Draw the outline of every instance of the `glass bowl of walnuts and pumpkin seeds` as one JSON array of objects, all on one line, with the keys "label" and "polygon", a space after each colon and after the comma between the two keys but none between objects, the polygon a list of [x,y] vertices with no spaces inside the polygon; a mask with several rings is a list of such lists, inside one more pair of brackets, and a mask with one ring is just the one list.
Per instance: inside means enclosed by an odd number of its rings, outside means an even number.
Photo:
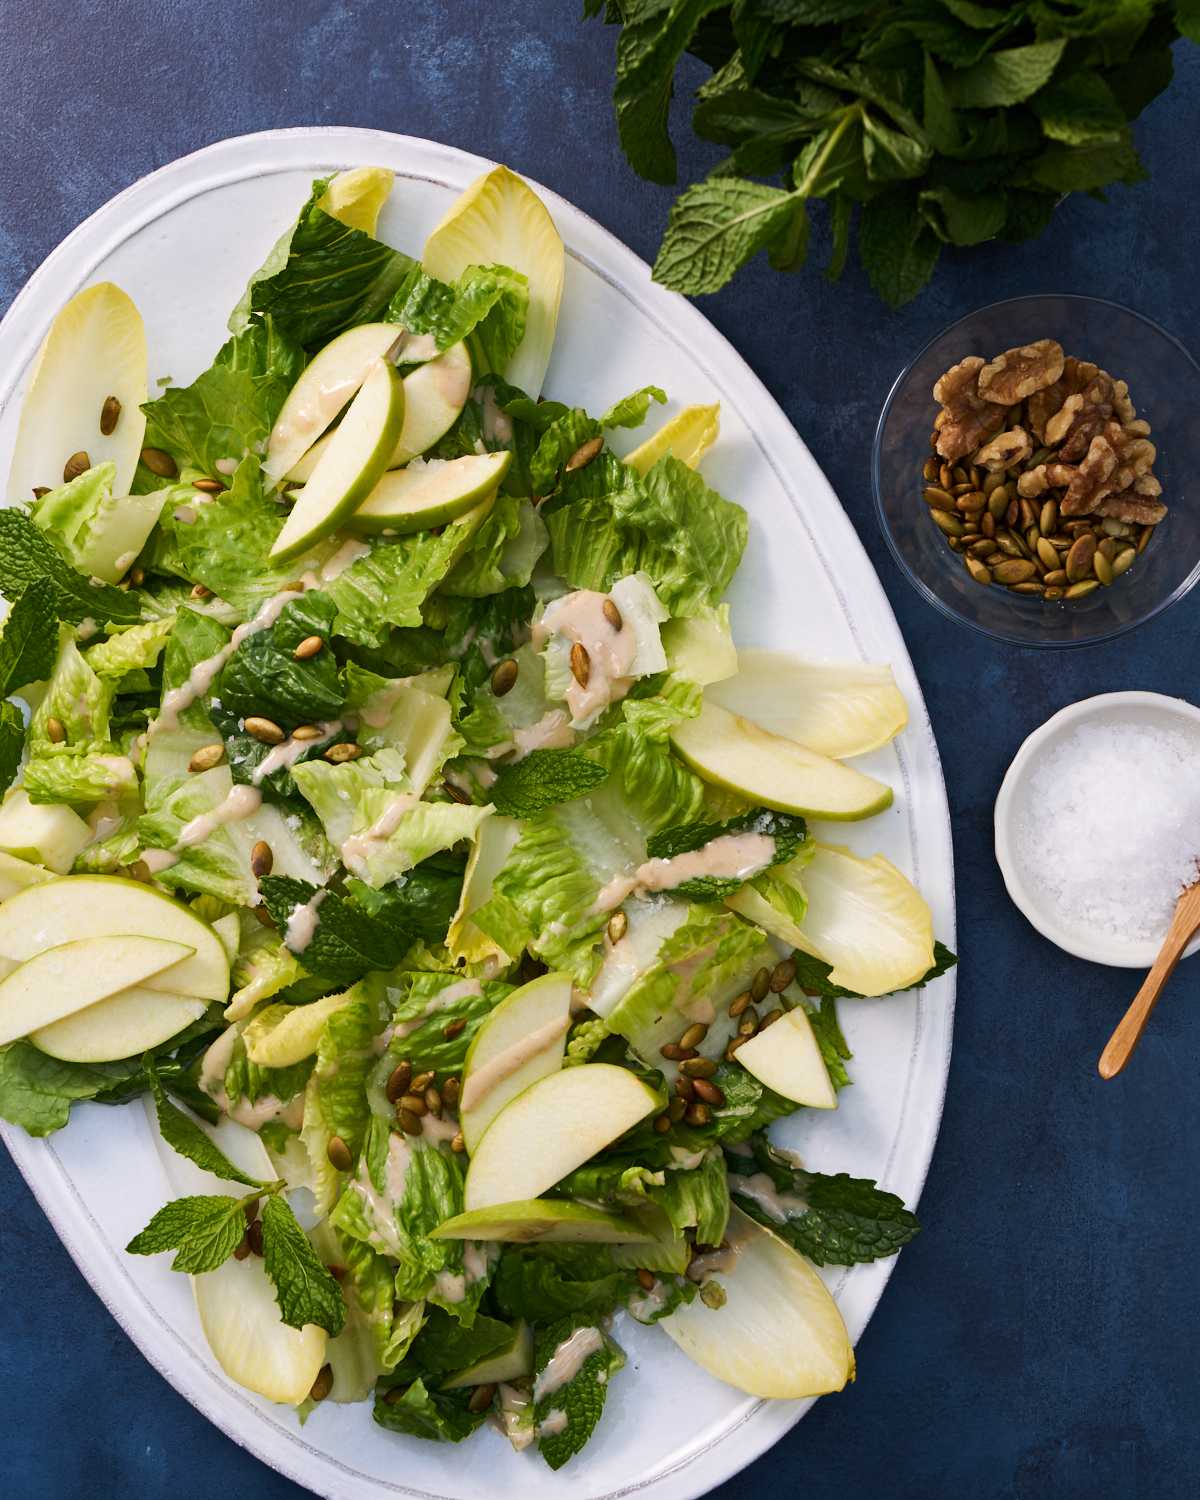
[{"label": "glass bowl of walnuts and pumpkin seeds", "polygon": [[1170,333],[1136,311],[1103,299],[1048,293],[990,304],[944,328],[912,360],[894,384],[879,420],[873,455],[873,486],[879,522],[902,571],[925,598],[944,613],[991,637],[1026,646],[1062,647],[1092,644],[1135,630],[1177,602],[1200,578],[1200,366]]}]

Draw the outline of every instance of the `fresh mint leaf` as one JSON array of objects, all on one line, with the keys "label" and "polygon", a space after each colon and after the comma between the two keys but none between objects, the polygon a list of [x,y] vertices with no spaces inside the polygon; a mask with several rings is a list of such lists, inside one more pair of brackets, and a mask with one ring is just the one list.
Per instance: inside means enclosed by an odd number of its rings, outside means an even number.
[{"label": "fresh mint leaf", "polygon": [[242,1200],[225,1195],[187,1197],[171,1201],[157,1212],[146,1227],[126,1247],[127,1254],[150,1255],[173,1249],[179,1250],[171,1269],[184,1273],[199,1274],[216,1269],[233,1253],[245,1233],[246,1223]]},{"label": "fresh mint leaf", "polygon": [[[625,1364],[625,1355],[599,1329],[592,1318],[576,1314],[538,1330],[535,1346],[535,1418],[544,1424],[552,1411],[565,1413],[567,1420],[563,1431],[539,1436],[539,1453],[553,1470],[557,1470],[587,1442],[602,1413],[611,1378]],[[598,1347],[587,1355],[569,1382],[539,1398],[537,1378],[545,1372],[557,1350],[580,1331],[596,1327]]]},{"label": "fresh mint leaf", "polygon": [[311,1324],[323,1328],[333,1338],[341,1332],[346,1316],[346,1304],[339,1284],[321,1261],[307,1236],[300,1227],[289,1204],[281,1196],[269,1196],[262,1205],[263,1251],[266,1271],[276,1290],[276,1297],[284,1323],[297,1329]]},{"label": "fresh mint leaf", "polygon": [[911,189],[895,188],[872,199],[865,206],[859,230],[860,257],[873,287],[896,310],[916,296],[932,274],[940,249],[938,238],[918,210]]},{"label": "fresh mint leaf", "polygon": [[852,1056],[840,1027],[836,1010],[836,1000],[831,996],[822,996],[819,1008],[809,1013],[810,1022],[835,1092],[850,1085],[852,1081],[844,1065]]},{"label": "fresh mint leaf", "polygon": [[[703,849],[715,840],[744,833],[756,833],[772,839],[775,843],[770,865],[787,863],[792,859],[807,837],[807,825],[803,818],[759,807],[723,823],[698,822],[667,828],[651,835],[647,842],[647,854],[650,859],[670,859]],[[745,883],[741,878],[702,874],[685,881],[673,888],[676,893],[704,901],[716,901],[732,894]]]},{"label": "fresh mint leaf", "polygon": [[[828,978],[833,966],[798,950],[792,955],[797,965],[795,983],[809,995],[843,998],[864,998],[861,994],[831,983]],[[920,979],[905,987],[906,990],[918,989],[945,973],[958,962],[957,957],[939,941],[934,942],[934,964]]]},{"label": "fresh mint leaf", "polygon": [[1030,184],[1060,192],[1097,190],[1114,181],[1120,181],[1129,186],[1149,176],[1131,142],[1131,134],[1127,129],[1122,138],[1115,142],[1103,142],[1074,147],[1054,143],[1032,165],[1029,172]]},{"label": "fresh mint leaf", "polygon": [[501,769],[491,790],[491,798],[498,812],[506,816],[527,817],[546,808],[575,800],[606,780],[609,774],[606,768],[585,756],[569,751],[534,750],[520,760]]},{"label": "fresh mint leaf", "polygon": [[50,578],[40,578],[31,583],[17,599],[4,622],[0,643],[0,699],[24,686],[48,679],[53,670],[57,654],[56,588]]},{"label": "fresh mint leaf", "polygon": [[223,711],[235,718],[264,717],[289,730],[299,725],[332,720],[340,713],[344,701],[337,660],[328,645],[307,659],[297,660],[294,653],[301,641],[316,635],[326,640],[332,633],[337,610],[332,600],[320,591],[310,591],[285,605],[272,627],[250,634],[234,652],[222,671],[215,688]]},{"label": "fresh mint leaf", "polygon": [[1008,210],[1007,194],[1001,190],[986,192],[961,192],[945,184],[937,184],[922,191],[919,199],[923,216],[941,240],[963,246],[976,245],[994,237],[1005,224]]},{"label": "fresh mint leaf", "polygon": [[663,242],[653,269],[653,279],[666,287],[692,295],[717,292],[783,229],[793,210],[793,196],[777,188],[739,178],[712,178],[687,189],[672,205]]},{"label": "fresh mint leaf", "polygon": [[952,75],[947,86],[950,97],[956,105],[974,108],[1009,106],[1022,103],[1048,83],[1062,57],[1067,44],[1065,36],[1030,45],[993,52],[971,67]]},{"label": "fresh mint leaf", "polygon": [[735,1164],[731,1161],[730,1189],[733,1200],[745,1214],[768,1227],[818,1266],[859,1264],[894,1255],[920,1232],[922,1225],[897,1196],[879,1189],[870,1179],[854,1179],[843,1173],[828,1175],[797,1171],[789,1188],[806,1206],[799,1214],[789,1215],[783,1224],[763,1210],[758,1202],[739,1193]]},{"label": "fresh mint leaf", "polygon": [[1126,114],[1106,80],[1094,70],[1081,68],[1060,77],[1056,77],[1030,99],[1030,106],[1039,116],[1046,136],[1073,146],[1119,142],[1126,134]]},{"label": "fresh mint leaf", "polygon": [[[421,1377],[408,1381],[403,1374],[404,1366],[398,1366],[399,1378],[391,1377],[380,1386],[374,1405],[373,1415],[376,1422],[389,1430],[413,1437],[436,1441],[461,1442],[487,1419],[488,1409],[472,1414],[467,1405],[473,1393],[470,1388],[460,1391],[430,1391]],[[397,1385],[407,1386],[398,1400],[389,1403],[383,1399],[385,1391]]]},{"label": "fresh mint leaf", "polygon": [[147,1052],[141,1062],[153,1096],[160,1131],[165,1141],[177,1152],[223,1180],[237,1182],[258,1189],[267,1190],[277,1185],[253,1178],[234,1165],[200,1126],[169,1103],[152,1054]]},{"label": "fresh mint leaf", "polygon": [[351,984],[370,970],[388,970],[397,966],[413,940],[408,930],[371,915],[343,896],[292,877],[265,876],[260,887],[267,907],[279,928],[285,934],[296,908],[315,904],[318,922],[311,940],[304,949],[304,966],[335,983]]},{"label": "fresh mint leaf", "polygon": [[24,720],[20,710],[10,700],[0,701],[0,792],[5,791],[15,778],[20,768],[24,748],[25,734]]},{"label": "fresh mint leaf", "polygon": [[353,878],[346,881],[347,892],[367,912],[392,924],[406,927],[415,939],[434,947],[443,944],[459,903],[465,870],[465,860],[448,852],[440,852],[422,861],[406,874],[376,890]]},{"label": "fresh mint leaf", "polygon": [[66,562],[27,514],[13,508],[0,509],[0,593],[13,602],[35,583],[47,583],[54,588],[54,612],[59,620],[78,625],[89,619],[100,624],[134,625],[140,622],[141,605],[135,591],[126,592],[108,584],[96,585]]}]

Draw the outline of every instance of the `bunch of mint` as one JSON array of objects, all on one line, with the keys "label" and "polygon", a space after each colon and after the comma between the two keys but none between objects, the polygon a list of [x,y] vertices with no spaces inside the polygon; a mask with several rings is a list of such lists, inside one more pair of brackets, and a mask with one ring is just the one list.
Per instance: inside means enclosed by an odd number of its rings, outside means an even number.
[{"label": "bunch of mint", "polygon": [[808,200],[827,199],[834,250],[825,276],[836,280],[845,262],[854,203],[860,203],[859,254],[873,286],[893,308],[911,300],[930,278],[942,245],[1029,239],[1044,229],[1062,196],[1078,190],[1104,201],[1103,187],[1117,181],[1130,185],[1148,176],[1134,148],[1130,124],[1174,75],[1170,47],[1180,34],[1200,43],[1200,0],[1024,0],[1005,8],[962,0],[733,0],[584,0],[584,15],[621,25],[614,96],[621,146],[638,176],[663,184],[676,182],[676,160],[666,125],[676,63],[686,50],[714,69],[698,94],[692,125],[697,136],[730,148],[731,155],[674,201],[653,279],[685,294],[714,293],[764,247],[777,271],[795,271],[805,263],[809,237]]}]

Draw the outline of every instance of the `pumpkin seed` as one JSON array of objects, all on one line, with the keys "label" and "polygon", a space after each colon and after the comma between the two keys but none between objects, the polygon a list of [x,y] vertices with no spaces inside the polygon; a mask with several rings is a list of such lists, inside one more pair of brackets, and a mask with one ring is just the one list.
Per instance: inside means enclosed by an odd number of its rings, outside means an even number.
[{"label": "pumpkin seed", "polygon": [[780,993],[794,980],[796,971],[796,962],[795,958],[789,958],[777,965],[771,976],[769,988],[772,993]]},{"label": "pumpkin seed", "polygon": [[1026,559],[1010,558],[997,566],[993,571],[993,575],[996,581],[1005,584],[1015,584],[1025,582],[1032,578],[1036,570],[1032,562]]},{"label": "pumpkin seed", "polygon": [[624,937],[628,927],[628,919],[625,911],[617,911],[608,923],[608,936],[611,943],[616,944]]},{"label": "pumpkin seed", "polygon": [[707,1035],[708,1031],[707,1025],[698,1022],[688,1027],[680,1039],[679,1046],[686,1050],[697,1048]]},{"label": "pumpkin seed", "polygon": [[1009,586],[1009,591],[1025,595],[1042,595],[1045,591],[1045,585],[1038,581],[1031,580]]},{"label": "pumpkin seed", "polygon": [[136,565],[129,570],[128,577],[131,584],[138,587],[144,584],[146,575],[142,567]]},{"label": "pumpkin seed", "polygon": [[1012,527],[1016,525],[1020,515],[1020,510],[1017,500],[1011,499],[1004,516],[1005,522],[1007,526]]},{"label": "pumpkin seed", "polygon": [[[1080,533],[1067,554],[1065,561],[1065,568],[1068,578],[1072,584],[1081,579],[1091,570],[1096,548],[1096,538],[1090,533]],[[1073,597],[1069,592],[1067,597]]]},{"label": "pumpkin seed", "polygon": [[273,853],[269,844],[263,840],[259,840],[253,847],[250,857],[250,863],[251,871],[255,878],[260,880],[270,875],[273,867]]},{"label": "pumpkin seed", "polygon": [[931,456],[925,463],[923,470],[923,477],[926,482],[930,484],[935,484],[939,476],[939,466],[937,460]]},{"label": "pumpkin seed", "polygon": [[109,436],[115,431],[122,409],[120,400],[115,395],[109,395],[102,405],[99,424],[102,435]]},{"label": "pumpkin seed", "polygon": [[596,437],[585,442],[571,455],[566,464],[566,472],[572,472],[587,466],[598,456],[604,445],[604,437]]},{"label": "pumpkin seed", "polygon": [[310,1390],[310,1400],[318,1403],[324,1400],[331,1392],[334,1379],[331,1365],[326,1364],[320,1370]]},{"label": "pumpkin seed", "polygon": [[406,1111],[419,1118],[428,1113],[428,1106],[423,1096],[414,1092],[411,1092],[402,1096],[398,1101],[398,1106],[401,1111]]},{"label": "pumpkin seed", "polygon": [[202,583],[196,583],[189,594],[189,598],[196,601],[205,600],[214,596],[212,590]]},{"label": "pumpkin seed", "polygon": [[969,477],[966,469],[961,466],[955,466],[952,472],[955,484],[962,484],[969,483]]},{"label": "pumpkin seed", "polygon": [[1070,599],[1084,597],[1094,591],[1101,586],[1098,580],[1093,578],[1079,581],[1071,584],[1065,591],[1065,597]]},{"label": "pumpkin seed", "polygon": [[465,1142],[463,1134],[461,1130],[451,1139],[451,1148],[454,1153],[459,1154],[465,1153]]},{"label": "pumpkin seed", "polygon": [[983,559],[990,555],[995,549],[995,544],[993,539],[986,537],[974,543],[969,547],[965,549],[964,556],[976,559]]},{"label": "pumpkin seed", "polygon": [[744,1012],[750,1003],[752,998],[751,992],[748,990],[738,995],[730,1004],[728,1013],[731,1018],[736,1018]]},{"label": "pumpkin seed", "polygon": [[586,687],[590,676],[590,657],[585,647],[577,641],[571,648],[569,661],[572,674],[581,687]]},{"label": "pumpkin seed", "polygon": [[324,639],[319,635],[313,635],[300,642],[293,652],[293,660],[307,660],[319,653],[325,644]]},{"label": "pumpkin seed", "polygon": [[1065,570],[1060,567],[1047,572],[1042,581],[1049,587],[1064,586],[1069,582]]},{"label": "pumpkin seed", "polygon": [[1036,514],[1031,501],[1022,495],[1018,500],[1020,519],[1020,527],[1023,532],[1027,532],[1036,522]]},{"label": "pumpkin seed", "polygon": [[1052,497],[1044,503],[1041,509],[1039,520],[1039,526],[1043,535],[1048,535],[1056,530],[1058,519],[1058,504]]},{"label": "pumpkin seed", "polygon": [[759,1030],[760,1032],[768,1028],[777,1022],[781,1018],[783,1013],[782,1009],[777,1009],[768,1013],[763,1018],[760,1024]]},{"label": "pumpkin seed", "polygon": [[967,521],[964,525],[964,538],[968,539],[979,534],[979,526],[977,522]]},{"label": "pumpkin seed", "polygon": [[499,663],[492,674],[491,681],[491,687],[493,694],[497,697],[505,696],[515,686],[519,672],[519,664],[512,658],[507,658]]},{"label": "pumpkin seed", "polygon": [[752,1036],[759,1030],[758,1015],[752,1010],[747,1010],[740,1019],[738,1023],[738,1035],[747,1037]]},{"label": "pumpkin seed", "polygon": [[1148,544],[1155,529],[1154,525],[1143,526],[1136,545],[1136,550],[1139,555],[1143,552]]},{"label": "pumpkin seed", "polygon": [[677,1095],[669,1100],[666,1113],[673,1124],[682,1119],[687,1107],[687,1101]]},{"label": "pumpkin seed", "polygon": [[64,743],[66,739],[66,730],[61,721],[54,717],[49,717],[46,723],[46,734],[52,743]]},{"label": "pumpkin seed", "polygon": [[32,490],[35,500],[39,500],[50,493],[50,488],[45,486],[35,486]]},{"label": "pumpkin seed", "polygon": [[669,1061],[678,1062],[682,1060],[690,1059],[696,1056],[694,1049],[686,1049],[675,1043],[667,1043],[660,1047],[660,1054]]},{"label": "pumpkin seed", "polygon": [[726,1061],[732,1061],[738,1049],[752,1038],[745,1036],[737,1035],[732,1038],[725,1050],[724,1057]]},{"label": "pumpkin seed", "polygon": [[973,519],[978,519],[981,513],[986,507],[986,499],[980,491],[969,491],[955,499],[955,509],[967,517]]},{"label": "pumpkin seed", "polygon": [[348,1172],[352,1165],[353,1158],[346,1142],[339,1135],[335,1135],[330,1138],[327,1148],[327,1156],[330,1162],[338,1172]]},{"label": "pumpkin seed", "polygon": [[192,487],[202,493],[215,494],[224,493],[226,486],[219,481],[208,478],[203,478],[192,482]]},{"label": "pumpkin seed", "polygon": [[948,491],[952,488],[954,482],[952,467],[946,463],[941,463],[939,471],[939,481],[942,488]]},{"label": "pumpkin seed", "polygon": [[1044,598],[1049,599],[1061,599],[1064,595],[1064,589],[1060,586],[1047,587],[1045,591]]},{"label": "pumpkin seed", "polygon": [[1005,482],[1005,477],[1002,471],[991,472],[984,476],[981,487],[990,500],[995,491],[1003,486]]},{"label": "pumpkin seed", "polygon": [[976,464],[971,464],[968,470],[968,477],[973,487],[978,490],[981,487],[982,479],[982,472]]},{"label": "pumpkin seed", "polygon": [[450,1077],[443,1085],[441,1089],[442,1103],[449,1108],[457,1108],[461,1090],[461,1081],[456,1077]]},{"label": "pumpkin seed", "polygon": [[998,522],[1003,518],[1009,503],[1009,496],[1003,486],[990,491],[988,502],[988,513],[992,518],[994,523]]},{"label": "pumpkin seed", "polygon": [[441,1119],[443,1100],[435,1086],[431,1085],[425,1089],[423,1097],[427,1108],[432,1116],[437,1119]]},{"label": "pumpkin seed", "polygon": [[668,1113],[664,1113],[654,1118],[652,1123],[652,1127],[655,1133],[663,1134],[669,1130],[672,1122]]},{"label": "pumpkin seed", "polygon": [[386,1087],[386,1096],[389,1103],[396,1104],[401,1097],[409,1091],[412,1078],[412,1065],[410,1060],[405,1059],[394,1069],[388,1079]]},{"label": "pumpkin seed", "polygon": [[1110,586],[1114,578],[1112,563],[1109,557],[1098,550],[1093,559],[1093,566],[1096,576],[1103,586]]},{"label": "pumpkin seed", "polygon": [[765,997],[769,988],[770,972],[766,967],[762,967],[755,973],[750,986],[750,992],[753,1002],[759,1002]]},{"label": "pumpkin seed", "polygon": [[406,1108],[400,1108],[398,1112],[398,1121],[404,1133],[411,1136],[420,1136],[423,1132],[423,1127],[420,1117]]},{"label": "pumpkin seed", "polygon": [[1114,577],[1119,577],[1131,566],[1137,555],[1136,547],[1127,547],[1119,552],[1112,562],[1112,569]]},{"label": "pumpkin seed", "polygon": [[1108,537],[1116,539],[1131,537],[1136,534],[1136,528],[1115,518],[1105,516],[1100,523],[1100,528]]},{"label": "pumpkin seed", "polygon": [[688,1124],[694,1126],[703,1126],[710,1123],[713,1117],[711,1108],[702,1102],[698,1101],[689,1105],[684,1116],[684,1121]]},{"label": "pumpkin seed", "polygon": [[967,568],[972,578],[978,583],[985,586],[990,584],[992,580],[992,574],[988,567],[981,561],[970,556],[966,561]]},{"label": "pumpkin seed", "polygon": [[924,500],[932,509],[949,511],[953,509],[953,496],[946,490],[939,488],[926,488],[923,493]]},{"label": "pumpkin seed", "polygon": [[1058,569],[1058,555],[1052,544],[1043,536],[1036,541],[1036,552],[1048,569]]},{"label": "pumpkin seed", "polygon": [[1038,541],[1041,539],[1041,530],[1036,524],[1027,529],[1024,540],[1032,555],[1036,550]]},{"label": "pumpkin seed", "polygon": [[989,510],[983,513],[980,520],[981,530],[984,536],[990,538],[994,537],[995,531],[995,519]]},{"label": "pumpkin seed", "polygon": [[416,1075],[412,1081],[411,1092],[419,1094],[423,1092],[425,1088],[433,1082],[435,1077],[435,1072],[432,1070],[426,1070]]},{"label": "pumpkin seed", "polygon": [[725,1104],[725,1097],[721,1090],[714,1084],[704,1079],[697,1079],[694,1083],[695,1090],[698,1098],[706,1104],[716,1108],[722,1108]]},{"label": "pumpkin seed", "polygon": [[91,466],[89,458],[86,452],[80,451],[71,456],[66,462],[63,472],[63,484],[69,483],[88,470]]},{"label": "pumpkin seed", "polygon": [[695,1100],[695,1091],[693,1081],[682,1074],[674,1080],[674,1093],[688,1104]]},{"label": "pumpkin seed", "polygon": [[699,1057],[685,1060],[679,1064],[680,1073],[691,1080],[710,1077],[717,1071],[717,1064],[709,1058]]},{"label": "pumpkin seed", "polygon": [[999,550],[1011,558],[1018,559],[1024,558],[1025,550],[1010,531],[997,532],[995,540]]},{"label": "pumpkin seed", "polygon": [[225,746],[221,743],[215,743],[200,748],[193,755],[188,765],[189,772],[205,772],[218,765],[225,755]]},{"label": "pumpkin seed", "polygon": [[618,608],[610,598],[605,598],[602,607],[602,611],[606,620],[615,630],[620,631],[623,627],[623,620]]},{"label": "pumpkin seed", "polygon": [[244,720],[245,731],[259,742],[274,746],[282,744],[287,737],[284,731],[277,725],[268,719],[257,716],[250,716]]},{"label": "pumpkin seed", "polygon": [[324,752],[324,758],[333,763],[343,763],[358,759],[363,753],[362,748],[354,743],[344,742],[333,746],[328,750]]},{"label": "pumpkin seed", "polygon": [[305,741],[314,740],[320,738],[322,731],[316,725],[299,725],[292,732],[293,740]]},{"label": "pumpkin seed", "polygon": [[148,447],[141,450],[141,460],[147,468],[160,477],[174,477],[178,472],[175,462],[171,456],[163,450]]}]

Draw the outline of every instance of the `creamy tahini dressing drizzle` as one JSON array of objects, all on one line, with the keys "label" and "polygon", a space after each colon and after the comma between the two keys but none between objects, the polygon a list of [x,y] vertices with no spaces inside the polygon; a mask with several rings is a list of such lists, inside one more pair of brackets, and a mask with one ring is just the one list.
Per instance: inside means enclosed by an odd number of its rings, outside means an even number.
[{"label": "creamy tahini dressing drizzle", "polygon": [[731,1236],[727,1234],[726,1239],[721,1247],[692,1260],[686,1273],[690,1280],[702,1283],[715,1274],[729,1274],[736,1270],[739,1258],[751,1238],[748,1233],[745,1237],[736,1235]]},{"label": "creamy tahini dressing drizzle", "polygon": [[790,1217],[800,1216],[808,1209],[807,1201],[797,1193],[779,1193],[768,1173],[761,1172],[746,1176],[730,1176],[730,1191],[749,1198],[769,1217],[776,1223],[783,1224]]},{"label": "creamy tahini dressing drizzle", "polygon": [[371,551],[370,545],[354,539],[350,539],[342,545],[320,569],[320,582],[330,582],[359,560],[370,555]]},{"label": "creamy tahini dressing drizzle", "polygon": [[568,1414],[562,1410],[551,1410],[545,1420],[538,1424],[538,1436],[549,1436],[556,1435],[564,1431],[568,1424]]},{"label": "creamy tahini dressing drizzle", "polygon": [[297,598],[297,590],[288,590],[275,595],[264,603],[254,617],[236,628],[229,643],[213,656],[197,663],[192,669],[186,682],[179,687],[170,690],[165,694],[160,715],[150,725],[151,732],[162,730],[176,731],[179,727],[179,714],[208,692],[214,679],[221,671],[239,645],[249,636],[272,626],[287,603]]},{"label": "creamy tahini dressing drizzle", "polygon": [[460,1101],[460,1111],[468,1111],[476,1107],[497,1086],[532,1059],[550,1048],[570,1027],[570,1010],[527,1035],[476,1070],[470,1073],[462,1090]]},{"label": "creamy tahini dressing drizzle", "polygon": [[303,1122],[305,1094],[301,1092],[286,1102],[272,1095],[264,1096],[252,1104],[244,1098],[233,1108],[229,1110],[227,1096],[224,1107],[230,1119],[257,1132],[265,1123],[280,1119],[289,1129],[299,1130]]},{"label": "creamy tahini dressing drizzle", "polygon": [[605,706],[624,697],[634,682],[629,674],[638,649],[634,633],[626,621],[617,631],[605,616],[602,609],[609,596],[595,591],[579,590],[552,601],[533,628],[533,644],[539,651],[554,633],[571,642],[581,644],[588,653],[590,667],[587,687],[583,686],[572,676],[566,695],[573,725],[580,725]]},{"label": "creamy tahini dressing drizzle", "polygon": [[200,1090],[214,1098],[219,1090],[223,1093],[224,1077],[232,1059],[233,1050],[239,1034],[238,1027],[234,1023],[205,1051],[198,1082]]},{"label": "creamy tahini dressing drizzle", "polygon": [[281,768],[290,768],[306,750],[325,744],[343,728],[343,722],[340,718],[332,721],[319,721],[316,726],[321,732],[317,737],[299,740],[290,737],[282,743],[271,748],[268,754],[251,773],[251,783],[257,787],[265,779]]},{"label": "creamy tahini dressing drizzle", "polygon": [[255,787],[244,785],[236,785],[218,806],[206,813],[198,815],[183,826],[175,846],[176,852],[202,843],[218,828],[231,821],[244,819],[259,809],[262,803],[262,792]]},{"label": "creamy tahini dressing drizzle", "polygon": [[639,895],[652,891],[672,890],[689,880],[704,876],[747,880],[769,867],[775,855],[775,839],[759,833],[744,832],[724,835],[711,840],[700,849],[665,859],[650,859],[636,870],[636,882]]},{"label": "creamy tahini dressing drizzle", "polygon": [[447,405],[461,409],[471,391],[471,367],[456,358],[451,358],[448,352],[429,363],[426,368],[432,373],[437,391]]},{"label": "creamy tahini dressing drizzle", "polygon": [[172,851],[156,849],[147,849],[142,853],[141,860],[151,874],[158,874],[180,862],[180,855]]},{"label": "creamy tahini dressing drizzle", "polygon": [[318,909],[328,892],[324,888],[317,891],[308,903],[295,905],[290,915],[284,934],[284,945],[293,953],[298,955],[303,953],[311,943],[320,922]]},{"label": "creamy tahini dressing drizzle", "polygon": [[514,759],[522,759],[534,749],[569,749],[574,745],[575,731],[571,726],[568,714],[561,710],[550,710],[531,726],[514,730],[513,741],[518,752]]},{"label": "creamy tahini dressing drizzle", "polygon": [[483,993],[481,982],[475,978],[468,978],[446,987],[431,998],[420,1015],[395,1025],[392,1033],[393,1037],[404,1039],[417,1029],[432,1015],[453,1001],[462,998],[474,998],[481,997]]},{"label": "creamy tahini dressing drizzle", "polygon": [[557,1346],[551,1359],[536,1379],[534,1389],[534,1401],[539,1403],[544,1397],[552,1395],[575,1379],[587,1358],[604,1347],[603,1336],[598,1328],[589,1326],[575,1330],[567,1340]]},{"label": "creamy tahini dressing drizzle", "polygon": [[365,830],[346,839],[342,847],[342,862],[356,874],[362,875],[368,873],[368,862],[371,856],[378,852],[399,826],[405,815],[420,804],[420,798],[413,793],[399,793],[391,801],[377,820]]}]

